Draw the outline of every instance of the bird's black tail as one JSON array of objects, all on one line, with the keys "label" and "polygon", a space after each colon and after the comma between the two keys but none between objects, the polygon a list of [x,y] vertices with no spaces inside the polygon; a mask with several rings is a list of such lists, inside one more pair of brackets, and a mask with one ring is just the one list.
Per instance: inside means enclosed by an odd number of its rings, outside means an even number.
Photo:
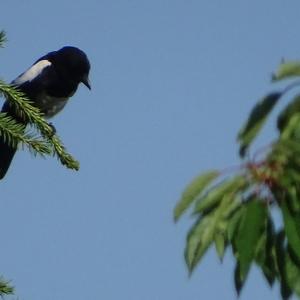
[{"label": "bird's black tail", "polygon": [[16,151],[16,147],[13,147],[7,144],[8,143],[4,141],[3,137],[0,137],[0,179],[3,179],[11,163]]},{"label": "bird's black tail", "polygon": [[[11,163],[17,149],[17,147],[9,144],[7,142],[2,135],[1,137],[0,135],[0,180],[4,178]],[[10,105],[8,101],[6,101],[3,106],[3,107],[1,111],[7,114],[7,116],[11,116],[13,118],[17,121],[19,121],[23,123],[20,118],[21,117],[16,117],[16,115],[15,111]]]}]

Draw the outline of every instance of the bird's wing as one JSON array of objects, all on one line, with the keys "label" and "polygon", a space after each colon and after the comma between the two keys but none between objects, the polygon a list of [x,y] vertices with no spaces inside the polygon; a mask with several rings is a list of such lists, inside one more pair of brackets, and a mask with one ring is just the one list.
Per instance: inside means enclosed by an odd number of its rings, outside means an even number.
[{"label": "bird's wing", "polygon": [[22,85],[37,79],[42,73],[46,71],[47,67],[48,69],[50,65],[51,67],[51,63],[49,60],[43,59],[38,61],[34,64],[28,69],[23,73],[16,78],[16,79],[12,81],[12,84],[19,87],[19,86],[23,86]]}]

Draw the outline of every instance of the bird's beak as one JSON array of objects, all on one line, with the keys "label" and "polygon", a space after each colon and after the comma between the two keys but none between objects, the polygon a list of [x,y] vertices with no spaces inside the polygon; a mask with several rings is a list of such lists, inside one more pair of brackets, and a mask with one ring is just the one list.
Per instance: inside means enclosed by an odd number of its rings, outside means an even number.
[{"label": "bird's beak", "polygon": [[90,91],[91,89],[91,87],[90,82],[88,76],[87,74],[86,77],[85,75],[81,81]]}]

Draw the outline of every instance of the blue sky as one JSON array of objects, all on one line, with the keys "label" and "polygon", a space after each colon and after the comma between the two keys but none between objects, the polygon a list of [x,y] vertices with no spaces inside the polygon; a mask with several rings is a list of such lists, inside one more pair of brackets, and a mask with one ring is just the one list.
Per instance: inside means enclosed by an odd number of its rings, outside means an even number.
[{"label": "blue sky", "polygon": [[[187,217],[176,225],[172,222],[172,210],[186,184],[198,173],[210,168],[221,168],[238,163],[236,134],[254,103],[271,88],[270,75],[282,58],[300,59],[299,27],[299,1],[242,1],[142,0],[88,1],[53,0],[49,2],[30,0],[2,2],[1,28],[6,30],[8,37],[6,48],[0,50],[1,78],[10,81],[26,69],[41,55],[66,45],[78,46],[88,54],[92,65],[91,76],[92,92],[82,86],[61,114],[51,120],[68,149],[81,163],[80,172],[73,172],[64,168],[54,159],[35,159],[25,151],[20,151],[16,156],[5,180],[1,182],[1,273],[16,285],[16,295],[23,300],[97,299],[162,300],[236,299],[232,279],[233,261],[229,250],[222,266],[218,261],[215,252],[211,250],[190,279],[182,259],[186,232],[192,221]],[[240,299],[279,299],[277,286],[270,292],[258,270],[253,269]],[[262,143],[274,135],[274,128],[270,125],[263,136]]]}]

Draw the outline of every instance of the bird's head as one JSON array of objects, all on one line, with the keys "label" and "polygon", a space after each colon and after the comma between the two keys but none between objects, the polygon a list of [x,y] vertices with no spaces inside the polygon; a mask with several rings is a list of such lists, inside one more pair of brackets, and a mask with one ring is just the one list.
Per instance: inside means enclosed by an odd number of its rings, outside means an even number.
[{"label": "bird's head", "polygon": [[70,78],[77,84],[82,83],[89,89],[91,89],[89,78],[90,64],[86,54],[78,48],[70,46],[66,46],[55,52],[51,59],[54,61],[55,65],[59,68],[61,72],[65,73],[68,78]]}]

